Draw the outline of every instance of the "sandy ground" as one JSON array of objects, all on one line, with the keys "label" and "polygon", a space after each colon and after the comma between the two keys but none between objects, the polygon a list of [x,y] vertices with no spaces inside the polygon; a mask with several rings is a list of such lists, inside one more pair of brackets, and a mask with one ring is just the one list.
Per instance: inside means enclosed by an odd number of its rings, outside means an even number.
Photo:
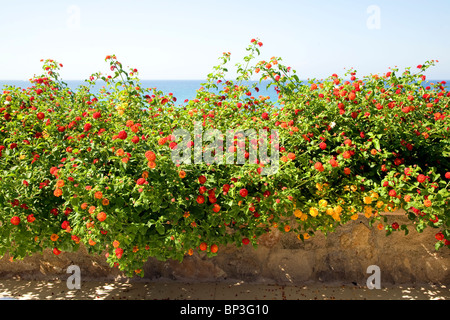
[{"label": "sandy ground", "polygon": [[16,299],[21,300],[450,300],[450,288],[443,285],[419,285],[409,286],[405,285],[385,287],[371,290],[364,286],[348,285],[324,285],[316,284],[300,286],[284,286],[268,284],[252,284],[240,282],[220,283],[194,283],[138,281],[120,282],[115,281],[105,282],[91,281],[81,282],[81,288],[69,290],[65,281],[36,281],[7,279],[9,280],[0,280],[0,300]]}]

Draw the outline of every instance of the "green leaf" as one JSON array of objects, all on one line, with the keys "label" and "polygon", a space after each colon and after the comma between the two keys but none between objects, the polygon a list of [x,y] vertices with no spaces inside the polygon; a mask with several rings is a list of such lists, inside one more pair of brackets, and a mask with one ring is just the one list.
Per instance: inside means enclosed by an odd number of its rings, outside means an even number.
[{"label": "green leaf", "polygon": [[155,227],[156,231],[161,235],[164,235],[165,231],[165,229],[163,225],[161,224],[157,224]]},{"label": "green leaf", "polygon": [[402,228],[400,229],[405,231],[405,236],[408,235],[409,231],[406,225],[402,225],[401,227]]},{"label": "green leaf", "polygon": [[444,243],[441,241],[437,242],[435,244],[435,249],[436,251],[440,249],[440,248],[444,246]]},{"label": "green leaf", "polygon": [[422,221],[418,223],[416,227],[416,229],[418,233],[422,233],[424,231],[425,227],[425,225],[423,221]]},{"label": "green leaf", "polygon": [[377,139],[373,139],[372,141],[376,150],[381,149],[380,146],[379,140]]}]

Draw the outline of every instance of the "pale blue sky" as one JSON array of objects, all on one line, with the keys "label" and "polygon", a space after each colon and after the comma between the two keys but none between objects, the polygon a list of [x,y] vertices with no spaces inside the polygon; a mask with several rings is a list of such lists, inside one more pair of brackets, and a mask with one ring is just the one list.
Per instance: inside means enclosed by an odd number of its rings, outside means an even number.
[{"label": "pale blue sky", "polygon": [[[124,65],[139,68],[141,79],[204,79],[216,64],[223,51],[231,52],[233,66],[243,56],[251,38],[259,37],[264,44],[261,59],[279,56],[283,58],[283,63],[297,70],[300,78],[324,78],[333,73],[344,74],[344,68],[354,67],[360,76],[388,71],[388,67],[415,67],[427,60],[436,59],[441,62],[427,73],[428,79],[450,79],[450,25],[449,20],[450,0],[419,1],[403,0],[341,0],[321,1],[281,0],[277,1],[253,0],[192,0],[64,1],[0,1],[0,79],[25,80],[41,72],[40,58],[52,58],[64,64],[61,74],[67,80],[87,78],[92,72],[109,70],[103,58],[108,54],[116,54]],[[370,29],[366,24],[374,21],[376,11],[367,12],[371,4],[379,8],[379,29]]]}]

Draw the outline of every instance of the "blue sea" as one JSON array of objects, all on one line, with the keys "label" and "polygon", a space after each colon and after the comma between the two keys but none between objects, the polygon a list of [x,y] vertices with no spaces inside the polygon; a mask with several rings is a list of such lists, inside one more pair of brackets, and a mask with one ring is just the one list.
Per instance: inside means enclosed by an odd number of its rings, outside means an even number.
[{"label": "blue sea", "polygon": [[[141,87],[146,88],[155,88],[166,94],[172,93],[177,99],[176,105],[183,105],[186,99],[187,100],[195,99],[198,90],[206,80],[141,80]],[[275,103],[277,99],[278,95],[275,90],[274,85],[266,89],[268,82],[264,81],[260,83],[256,82],[248,82],[242,83],[249,85],[256,83],[259,89],[259,93],[252,89],[252,96],[257,98],[261,95],[265,97],[269,96],[271,101]],[[17,87],[26,88],[33,86],[29,81],[7,80],[0,80],[0,89],[3,90],[5,85],[12,85]],[[65,81],[70,89],[75,90],[81,85],[88,85],[88,83],[81,80],[70,80]],[[94,94],[98,93],[101,88],[106,84],[103,81],[99,81],[90,91]],[[427,86],[431,83],[441,82],[443,80],[427,80],[422,83],[423,88]],[[444,80],[446,83],[446,90],[450,90],[450,80]]]},{"label": "blue sea", "polygon": [[[191,100],[196,98],[197,92],[207,80],[141,80],[141,88],[155,88],[165,94],[172,93],[177,100],[176,104],[178,105],[184,104],[185,100]],[[273,86],[267,89],[266,88],[268,82],[262,81],[264,82],[243,82],[242,85],[251,85],[256,83],[259,90],[259,92],[252,90],[252,96],[257,98],[261,95],[265,97],[269,96],[271,100],[275,102],[278,96]],[[4,85],[10,85],[22,88],[27,88],[33,85],[29,81],[7,80],[0,80],[0,89],[4,90]],[[88,85],[88,83],[81,80],[67,80],[69,81],[64,81],[68,86],[71,89],[75,91],[81,85]],[[98,93],[102,87],[106,87],[104,81],[100,81],[90,90],[94,94]],[[211,92],[219,92],[215,89],[210,89]]]}]

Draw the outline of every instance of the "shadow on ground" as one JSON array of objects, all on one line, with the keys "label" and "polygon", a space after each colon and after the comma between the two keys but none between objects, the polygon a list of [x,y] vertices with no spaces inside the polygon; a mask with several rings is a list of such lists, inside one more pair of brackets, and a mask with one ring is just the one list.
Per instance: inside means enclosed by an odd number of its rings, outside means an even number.
[{"label": "shadow on ground", "polygon": [[9,280],[0,280],[0,299],[51,300],[450,300],[450,290],[444,285],[417,285],[411,286],[403,285],[386,287],[376,290],[354,285],[326,285],[315,284],[299,286],[284,286],[269,284],[253,284],[241,282],[219,283],[193,283],[134,281],[125,282],[115,281],[105,282],[91,281],[81,282],[81,289],[68,289],[66,282],[58,280],[50,281]]}]

